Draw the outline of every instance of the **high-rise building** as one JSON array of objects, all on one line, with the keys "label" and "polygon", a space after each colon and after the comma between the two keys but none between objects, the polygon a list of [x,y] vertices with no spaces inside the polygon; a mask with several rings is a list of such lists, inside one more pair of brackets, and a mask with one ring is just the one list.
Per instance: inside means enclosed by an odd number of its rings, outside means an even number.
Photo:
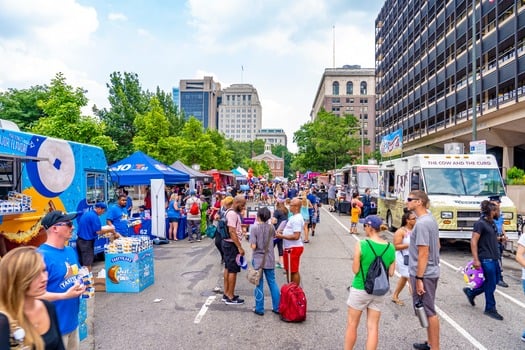
[{"label": "high-rise building", "polygon": [[371,142],[364,152],[369,152],[375,150],[375,77],[374,79],[375,72],[373,68],[362,68],[358,65],[346,65],[340,68],[326,68],[319,84],[310,115],[312,121],[316,119],[318,112],[323,108],[327,111],[340,116],[347,115],[352,115],[360,121],[360,128],[359,133],[364,139],[368,139]]},{"label": "high-rise building", "polygon": [[191,115],[202,122],[204,129],[217,129],[217,108],[220,101],[220,96],[221,88],[220,83],[214,81],[212,77],[205,77],[202,79],[180,80],[179,91],[180,89],[180,108],[188,119]]},{"label": "high-rise building", "polygon": [[[376,142],[380,142],[383,137],[402,130],[403,154],[444,152],[444,143],[463,143],[468,154],[470,141],[486,140],[487,151],[496,155],[503,170],[513,166],[525,167],[525,44],[525,1],[405,0],[386,0],[375,22],[377,115],[376,120]],[[475,35],[473,47],[473,22]]]},{"label": "high-rise building", "polygon": [[262,110],[257,91],[251,84],[233,84],[222,91],[222,101],[219,107],[218,120],[218,130],[224,134],[228,138],[238,141],[251,141],[255,140],[255,134],[261,128],[262,118]]},{"label": "high-rise building", "polygon": [[180,108],[180,91],[179,87],[173,87],[172,90],[172,99],[175,106],[177,106],[177,108]]},{"label": "high-rise building", "polygon": [[255,133],[255,139],[260,139],[265,141],[265,144],[268,144],[272,146],[277,145],[282,145],[287,147],[287,138],[286,134],[283,129],[261,129]]}]

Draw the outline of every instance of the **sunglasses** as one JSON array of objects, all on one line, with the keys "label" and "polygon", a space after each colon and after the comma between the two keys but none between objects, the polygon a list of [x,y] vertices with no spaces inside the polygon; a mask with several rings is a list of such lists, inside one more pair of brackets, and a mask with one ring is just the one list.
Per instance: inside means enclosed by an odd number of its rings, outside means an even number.
[{"label": "sunglasses", "polygon": [[415,216],[414,218],[409,218],[406,220],[416,220]]},{"label": "sunglasses", "polygon": [[416,201],[414,200],[418,200],[420,199],[416,198],[407,197],[407,202]]},{"label": "sunglasses", "polygon": [[66,222],[63,222],[55,224],[54,226],[64,226],[73,227],[73,223],[70,221]]}]

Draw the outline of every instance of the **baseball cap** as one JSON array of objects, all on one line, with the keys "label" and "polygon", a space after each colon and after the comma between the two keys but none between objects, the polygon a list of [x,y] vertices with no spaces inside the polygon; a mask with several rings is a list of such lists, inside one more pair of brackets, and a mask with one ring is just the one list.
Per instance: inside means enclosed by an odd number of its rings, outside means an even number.
[{"label": "baseball cap", "polygon": [[76,218],[77,214],[77,213],[68,214],[58,210],[54,210],[45,215],[41,223],[44,228],[47,229],[56,224],[62,222],[67,222],[72,220]]},{"label": "baseball cap", "polygon": [[489,201],[491,201],[501,203],[501,197],[499,195],[495,195],[493,196],[489,196]]},{"label": "baseball cap", "polygon": [[107,209],[107,205],[103,202],[97,202],[95,205],[96,208]]},{"label": "baseball cap", "polygon": [[376,230],[380,230],[380,228],[383,222],[381,218],[376,215],[368,215],[364,220],[364,224],[370,226]]}]

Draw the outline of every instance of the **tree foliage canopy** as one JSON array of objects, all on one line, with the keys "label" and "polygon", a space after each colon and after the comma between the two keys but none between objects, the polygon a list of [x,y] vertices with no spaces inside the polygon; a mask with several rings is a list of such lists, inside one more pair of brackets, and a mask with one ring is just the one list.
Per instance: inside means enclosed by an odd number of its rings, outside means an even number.
[{"label": "tree foliage canopy", "polygon": [[342,164],[351,163],[356,157],[351,155],[359,155],[361,143],[359,133],[360,129],[358,120],[352,115],[337,116],[322,109],[318,114],[316,119],[301,126],[299,130],[294,133],[294,141],[298,146],[298,153],[294,159],[292,165],[293,169],[303,172],[310,170],[324,171],[336,168]]},{"label": "tree foliage canopy", "polygon": [[66,79],[62,73],[58,73],[51,82],[49,93],[43,100],[37,100],[37,106],[43,110],[45,115],[39,119],[32,128],[31,131],[35,133],[68,140],[84,143],[93,144],[101,147],[107,152],[115,150],[116,146],[112,140],[105,134],[105,125],[88,116],[81,115],[81,108],[87,105],[87,99],[85,95],[85,91],[80,88],[75,89],[66,83]]}]

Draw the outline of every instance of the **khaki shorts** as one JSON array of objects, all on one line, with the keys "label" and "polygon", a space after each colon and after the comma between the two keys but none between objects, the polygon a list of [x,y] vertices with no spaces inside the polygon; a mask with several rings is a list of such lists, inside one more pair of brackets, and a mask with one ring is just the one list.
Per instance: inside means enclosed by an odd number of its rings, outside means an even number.
[{"label": "khaki shorts", "polygon": [[369,308],[374,310],[381,311],[381,306],[384,305],[384,300],[385,296],[376,296],[368,293],[364,290],[355,289],[355,288],[351,286],[349,295],[347,301],[347,305],[352,308],[356,310],[363,311]]}]

